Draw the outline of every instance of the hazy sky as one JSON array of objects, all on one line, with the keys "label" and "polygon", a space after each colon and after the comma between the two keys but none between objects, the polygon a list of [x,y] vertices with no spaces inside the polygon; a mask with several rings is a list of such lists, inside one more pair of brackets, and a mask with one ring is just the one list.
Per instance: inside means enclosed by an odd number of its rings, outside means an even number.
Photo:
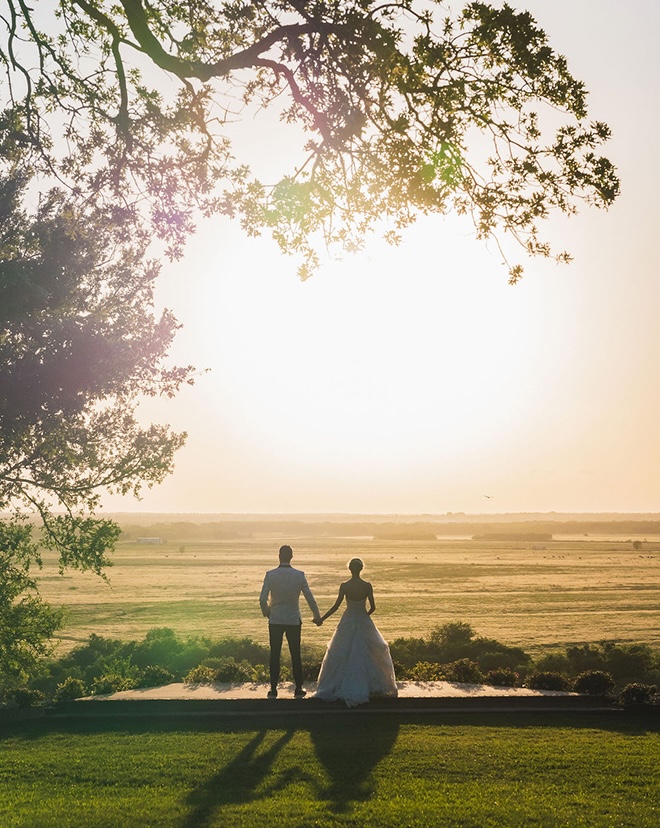
[{"label": "hazy sky", "polygon": [[[189,433],[187,446],[179,453],[175,473],[162,486],[146,492],[142,501],[108,497],[107,508],[124,511],[243,512],[660,511],[660,345],[658,105],[660,6],[655,0],[566,0],[513,2],[513,6],[529,9],[590,91],[590,116],[610,123],[614,137],[604,151],[619,168],[623,194],[608,213],[584,207],[577,218],[548,222],[544,235],[575,256],[570,266],[528,259],[523,283],[510,288],[496,248],[475,241],[470,225],[449,217],[420,221],[396,250],[374,239],[360,255],[330,262],[305,284],[297,280],[294,261],[279,254],[270,239],[246,239],[237,224],[216,218],[201,227],[182,262],[164,268],[158,301],[172,308],[184,326],[172,354],[177,361],[211,369],[174,401],[150,403],[144,415]],[[248,136],[261,165],[288,139],[254,122]]]}]

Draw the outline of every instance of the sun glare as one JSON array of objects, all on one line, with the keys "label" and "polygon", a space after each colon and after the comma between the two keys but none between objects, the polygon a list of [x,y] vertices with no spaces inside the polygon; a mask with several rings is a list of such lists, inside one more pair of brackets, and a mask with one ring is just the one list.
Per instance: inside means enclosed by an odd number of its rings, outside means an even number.
[{"label": "sun glare", "polygon": [[439,250],[421,243],[403,250],[381,249],[369,258],[360,256],[332,264],[306,283],[272,274],[267,266],[226,272],[212,284],[213,322],[207,320],[206,348],[213,351],[219,405],[232,413],[233,428],[259,443],[266,454],[300,468],[321,470],[398,468],[403,471],[427,463],[448,461],[473,449],[482,453],[517,425],[520,386],[528,383],[535,338],[534,309],[523,289],[507,287],[504,273],[499,281],[478,274],[478,252],[472,263],[459,259],[456,249]]}]

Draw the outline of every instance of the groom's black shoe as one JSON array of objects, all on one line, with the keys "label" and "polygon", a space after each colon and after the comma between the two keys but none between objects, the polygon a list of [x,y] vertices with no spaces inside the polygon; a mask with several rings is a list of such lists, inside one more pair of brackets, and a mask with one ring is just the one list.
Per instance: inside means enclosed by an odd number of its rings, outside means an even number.
[{"label": "groom's black shoe", "polygon": [[268,699],[273,699],[277,698],[278,694],[277,689],[273,688],[272,688],[268,691],[267,696]]},{"label": "groom's black shoe", "polygon": [[307,695],[307,691],[301,687],[297,687],[295,690],[294,695],[295,698],[303,698]]}]

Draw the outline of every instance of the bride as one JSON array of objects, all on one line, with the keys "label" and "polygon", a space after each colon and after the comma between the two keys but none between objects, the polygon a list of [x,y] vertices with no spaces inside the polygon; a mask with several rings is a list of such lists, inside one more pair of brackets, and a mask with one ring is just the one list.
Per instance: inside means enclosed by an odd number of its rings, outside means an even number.
[{"label": "bride", "polygon": [[315,698],[330,701],[343,700],[349,708],[368,702],[371,696],[397,697],[397,688],[393,665],[388,645],[376,627],[370,616],[376,609],[372,585],[361,578],[360,574],[364,566],[362,559],[353,558],[348,565],[352,578],[340,585],[336,602],[316,623],[320,624],[337,611],[345,598],[346,609],[328,645],[319,674]]}]

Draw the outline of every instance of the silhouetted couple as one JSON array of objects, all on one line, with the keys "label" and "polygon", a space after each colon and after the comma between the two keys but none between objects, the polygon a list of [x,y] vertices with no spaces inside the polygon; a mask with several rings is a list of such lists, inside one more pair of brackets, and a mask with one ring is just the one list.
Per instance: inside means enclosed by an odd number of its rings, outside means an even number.
[{"label": "silhouetted couple", "polygon": [[279,681],[282,643],[286,635],[291,657],[295,686],[294,697],[303,698],[306,694],[303,685],[303,672],[301,654],[301,619],[299,599],[302,592],[312,612],[314,622],[318,627],[346,601],[346,609],[328,645],[319,674],[317,689],[314,697],[328,701],[342,700],[350,707],[367,702],[371,696],[397,696],[397,688],[389,647],[370,617],[376,607],[371,584],[361,578],[363,563],[359,558],[353,558],[348,565],[352,577],[340,585],[336,602],[324,615],[320,614],[318,606],[303,572],[290,566],[294,551],[287,544],[279,549],[279,567],[266,573],[260,597],[260,603],[263,615],[269,619],[270,659],[270,690],[267,698],[276,698]]}]

